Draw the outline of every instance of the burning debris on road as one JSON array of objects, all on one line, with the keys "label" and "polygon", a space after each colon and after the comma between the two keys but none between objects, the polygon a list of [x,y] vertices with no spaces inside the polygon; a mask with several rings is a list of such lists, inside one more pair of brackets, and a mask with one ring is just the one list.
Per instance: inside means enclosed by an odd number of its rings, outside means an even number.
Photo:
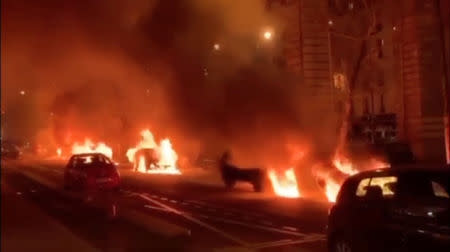
[{"label": "burning debris on road", "polygon": [[299,190],[295,173],[293,168],[289,168],[291,169],[285,170],[283,174],[279,174],[274,170],[273,169],[269,170],[268,175],[270,180],[272,184],[273,189],[276,195],[283,197],[293,198],[297,198],[301,196]]},{"label": "burning debris on road", "polygon": [[133,163],[135,171],[145,173],[170,174],[181,174],[181,171],[178,169],[177,164],[178,157],[177,153],[173,150],[172,145],[169,139],[165,139],[161,140],[159,145],[156,144],[154,137],[150,130],[146,129],[146,130],[141,131],[141,141],[133,148],[128,149],[126,155],[129,161],[129,162]]}]

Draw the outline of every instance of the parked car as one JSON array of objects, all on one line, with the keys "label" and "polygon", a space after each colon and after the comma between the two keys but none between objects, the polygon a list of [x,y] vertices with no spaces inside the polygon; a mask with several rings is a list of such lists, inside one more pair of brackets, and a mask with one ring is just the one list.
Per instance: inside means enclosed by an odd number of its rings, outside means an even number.
[{"label": "parked car", "polygon": [[89,153],[87,154],[78,154],[71,157],[65,169],[64,176],[64,188],[69,189],[97,190],[100,189],[119,189],[120,185],[120,175],[115,163],[102,153]]},{"label": "parked car", "polygon": [[22,153],[21,152],[19,148],[15,145],[9,142],[2,142],[1,145],[1,158],[4,159],[15,159],[13,160],[19,159]]},{"label": "parked car", "polygon": [[362,172],[347,179],[343,184],[338,195],[336,203],[330,210],[327,233],[329,251],[450,251],[450,220],[449,216],[450,200],[449,196],[450,170],[449,166],[434,167],[430,166],[412,167],[394,167],[388,169]]}]

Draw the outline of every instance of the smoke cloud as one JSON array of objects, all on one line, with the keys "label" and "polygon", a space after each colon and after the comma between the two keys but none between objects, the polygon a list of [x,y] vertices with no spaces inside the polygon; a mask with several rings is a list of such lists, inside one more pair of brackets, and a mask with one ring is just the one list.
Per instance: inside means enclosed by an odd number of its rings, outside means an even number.
[{"label": "smoke cloud", "polygon": [[[262,29],[278,22],[265,11],[265,1],[255,0],[238,1],[176,0],[167,1],[147,0],[128,1],[110,0],[88,1],[79,0],[67,1],[46,0],[42,1],[8,0],[2,2],[2,109],[6,111],[6,136],[21,137],[51,145],[68,145],[85,137],[107,142],[115,148],[128,148],[138,141],[140,130],[146,127],[153,131],[157,139],[168,137],[173,141],[176,151],[193,158],[200,152],[218,153],[229,147],[235,152],[235,158],[246,165],[282,164],[287,163],[293,147],[331,146],[335,140],[335,118],[322,116],[326,112],[314,107],[322,101],[310,97],[300,78],[275,67],[273,57],[279,53],[260,39]],[[220,50],[214,50],[213,44],[220,44]],[[19,93],[25,89],[25,96]]]}]

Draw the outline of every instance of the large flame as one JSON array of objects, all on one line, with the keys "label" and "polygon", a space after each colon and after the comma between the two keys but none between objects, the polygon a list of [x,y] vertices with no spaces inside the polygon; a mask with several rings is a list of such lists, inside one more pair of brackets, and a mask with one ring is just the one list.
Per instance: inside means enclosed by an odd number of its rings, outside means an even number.
[{"label": "large flame", "polygon": [[268,175],[275,193],[276,194],[283,197],[296,198],[300,197],[300,193],[298,187],[297,181],[294,170],[292,167],[284,172],[284,174],[280,175],[274,170],[273,169],[269,170]]},{"label": "large flame", "polygon": [[333,167],[341,172],[341,176],[337,178],[332,176],[329,174],[319,174],[319,177],[325,181],[324,190],[325,194],[329,202],[335,202],[339,191],[342,184],[346,178],[359,172],[363,170],[370,170],[390,167],[391,166],[387,163],[379,160],[375,158],[371,158],[360,164],[359,169],[356,169],[357,166],[353,163],[352,163],[350,159],[340,155],[336,155],[333,161]]},{"label": "large flame", "polygon": [[112,148],[111,148],[104,143],[100,142],[100,143],[95,144],[89,139],[85,139],[84,143],[82,144],[81,144],[77,142],[73,144],[72,149],[72,154],[94,153],[101,153],[110,158],[112,158],[113,153]]},{"label": "large flame", "polygon": [[339,183],[332,178],[329,178],[325,180],[325,193],[327,198],[329,202],[335,202],[340,189],[340,183]]},{"label": "large flame", "polygon": [[336,168],[343,173],[349,175],[353,175],[359,172],[355,169],[353,165],[348,158],[343,157],[345,156],[340,155],[336,155],[333,161],[333,163],[335,167]]},{"label": "large flame", "polygon": [[[133,148],[128,149],[126,155],[129,161],[133,163],[137,161],[137,171],[142,173],[177,174],[181,174],[181,171],[177,168],[177,164],[178,156],[172,147],[172,145],[169,139],[165,139],[161,140],[159,145],[156,144],[154,137],[150,130],[146,129],[146,130],[141,131],[142,140]],[[137,151],[144,148],[147,149],[154,149],[158,158],[158,162],[156,166],[152,164],[147,165],[144,157],[142,156],[135,160],[135,155]]]}]

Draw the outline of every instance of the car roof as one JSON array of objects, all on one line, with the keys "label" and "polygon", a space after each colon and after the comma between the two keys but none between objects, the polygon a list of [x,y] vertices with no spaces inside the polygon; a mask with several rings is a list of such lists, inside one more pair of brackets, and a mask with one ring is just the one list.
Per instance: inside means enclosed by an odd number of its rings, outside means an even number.
[{"label": "car roof", "polygon": [[72,155],[72,157],[70,158],[79,157],[95,156],[101,156],[105,157],[107,156],[102,153],[79,153],[81,154],[76,154]]},{"label": "car roof", "polygon": [[393,165],[392,167],[373,170],[363,171],[357,174],[352,176],[351,178],[356,179],[377,175],[375,176],[390,176],[394,175],[413,174],[426,174],[439,173],[450,174],[450,165],[434,164],[415,164],[411,165]]}]

